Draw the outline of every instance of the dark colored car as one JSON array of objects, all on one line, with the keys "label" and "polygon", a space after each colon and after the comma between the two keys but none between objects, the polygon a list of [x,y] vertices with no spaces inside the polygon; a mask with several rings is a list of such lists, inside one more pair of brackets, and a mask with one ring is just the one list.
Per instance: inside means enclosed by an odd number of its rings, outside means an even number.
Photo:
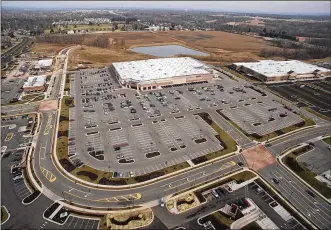
[{"label": "dark colored car", "polygon": [[315,195],[312,191],[308,190],[305,191],[310,195],[310,196],[315,197]]}]

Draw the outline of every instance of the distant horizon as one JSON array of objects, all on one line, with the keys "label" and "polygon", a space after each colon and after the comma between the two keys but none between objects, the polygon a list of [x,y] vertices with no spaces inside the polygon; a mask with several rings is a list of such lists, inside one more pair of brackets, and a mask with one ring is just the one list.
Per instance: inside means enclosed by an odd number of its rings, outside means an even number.
[{"label": "distant horizon", "polygon": [[[176,11],[185,10],[195,12],[199,11],[202,12],[235,13],[260,14],[292,15],[313,16],[325,16],[330,15],[330,3],[326,1],[319,1],[305,2],[305,7],[309,9],[309,11],[291,12],[287,12],[288,9],[293,9],[290,5],[295,5],[303,7],[302,2],[297,1],[297,2],[292,1],[286,2],[278,1],[271,1],[266,5],[266,1],[254,2],[243,1],[243,2],[211,2],[215,4],[218,3],[222,9],[221,9],[216,6],[212,8],[207,8],[210,2],[207,1],[203,3],[205,8],[195,8],[203,2],[196,1],[193,5],[191,4],[184,5],[181,3],[189,3],[187,2],[171,2],[173,6],[165,6],[159,3],[165,3],[164,1],[156,2],[150,1],[152,2],[137,1],[132,3],[141,6],[124,6],[130,1],[116,2],[117,1],[109,2],[105,1],[105,2],[80,1],[70,1],[64,2],[56,1],[58,2],[50,1],[38,1],[39,4],[33,7],[29,7],[33,1],[2,1],[2,9],[36,10],[108,10],[112,9],[139,10],[178,10]],[[273,8],[269,4],[277,6],[279,10],[263,10],[268,7]],[[318,10],[322,10],[326,12],[314,12],[311,10],[317,10],[316,5],[320,6]],[[235,6],[240,3],[245,10],[241,10]],[[257,5],[257,9],[247,9],[255,6],[252,5]],[[103,4],[103,7],[98,7],[98,3]],[[311,8],[306,4],[311,2]],[[248,7],[243,6],[249,2]],[[76,4],[79,2],[80,6],[76,6]],[[122,6],[117,5],[115,3],[121,4]],[[183,6],[174,6],[176,5],[183,5]],[[155,4],[159,5],[161,6],[156,6]],[[280,10],[283,10],[281,13]]]}]

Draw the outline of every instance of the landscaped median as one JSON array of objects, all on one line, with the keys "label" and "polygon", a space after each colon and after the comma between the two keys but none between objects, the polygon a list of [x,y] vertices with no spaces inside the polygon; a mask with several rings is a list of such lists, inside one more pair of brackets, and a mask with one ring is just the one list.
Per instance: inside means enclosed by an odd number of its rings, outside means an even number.
[{"label": "landscaped median", "polygon": [[317,112],[313,110],[308,107],[304,107],[305,110],[323,119],[331,122],[331,118],[328,117]]},{"label": "landscaped median", "polygon": [[205,113],[200,113],[196,115],[198,115],[214,129],[218,134],[216,137],[220,142],[220,143],[224,148],[225,149],[219,151],[213,152],[197,158],[196,158],[191,161],[195,164],[199,164],[203,162],[209,161],[209,160],[229,154],[235,152],[237,149],[237,145],[230,135],[229,135],[216,124],[211,118],[209,114]]},{"label": "landscaped median", "polygon": [[315,189],[326,198],[329,199],[331,198],[331,188],[330,188],[324,183],[316,179],[317,174],[311,171],[307,168],[301,163],[297,161],[297,157],[312,150],[313,146],[311,145],[305,144],[295,149],[290,151],[286,154],[280,158],[280,161],[286,165],[289,168],[298,176],[312,187]]},{"label": "landscaped median", "polygon": [[170,212],[177,214],[187,211],[201,204],[200,203],[200,202],[196,195],[193,193],[188,193],[184,194],[175,198],[172,198],[167,201],[167,207]]},{"label": "landscaped median", "polygon": [[149,225],[153,222],[154,218],[153,211],[149,208],[141,208],[143,209],[127,211],[123,212],[119,211],[115,212],[110,212],[110,213],[106,215],[106,222],[103,222],[101,226],[100,224],[100,229],[135,229],[144,227]]},{"label": "landscaped median", "polygon": [[10,218],[10,214],[8,210],[5,206],[1,206],[1,225],[5,223]]}]

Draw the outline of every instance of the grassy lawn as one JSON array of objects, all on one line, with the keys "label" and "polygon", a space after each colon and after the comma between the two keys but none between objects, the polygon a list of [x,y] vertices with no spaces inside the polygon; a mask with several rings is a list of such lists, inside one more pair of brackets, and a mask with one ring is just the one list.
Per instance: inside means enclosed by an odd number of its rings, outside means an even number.
[{"label": "grassy lawn", "polygon": [[229,153],[235,152],[237,149],[236,143],[232,138],[231,136],[230,136],[223,130],[213,121],[212,120],[209,115],[207,116],[200,114],[198,114],[201,118],[205,120],[217,133],[222,142],[222,146],[225,147],[223,150],[218,151],[207,154],[203,157],[206,157],[208,161],[209,160],[225,155]]},{"label": "grassy lawn", "polygon": [[294,151],[290,153],[285,157],[282,160],[290,169],[305,181],[311,186],[321,193],[324,196],[328,199],[330,199],[331,197],[331,188],[330,188],[324,183],[314,178],[318,175],[308,169],[301,163],[297,161],[297,157],[310,150],[305,150],[305,147],[302,148]]},{"label": "grassy lawn", "polygon": [[9,216],[9,215],[5,209],[4,206],[1,206],[1,223],[5,222],[7,220]]},{"label": "grassy lawn", "polygon": [[243,230],[260,230],[264,229],[262,228],[255,222],[251,222],[251,223],[247,225],[240,229]]},{"label": "grassy lawn", "polygon": [[[59,25],[52,29],[56,32],[60,29],[63,30],[88,30],[86,29],[98,31],[106,29],[109,30],[111,30],[112,25],[110,24],[99,24],[99,26],[97,25],[76,25],[76,27],[73,25],[68,25],[68,27],[61,26]],[[50,29],[46,29],[48,30],[45,30],[45,34],[49,34],[50,33]]]},{"label": "grassy lawn", "polygon": [[331,145],[331,137],[329,137],[322,139],[324,142],[330,145]]},{"label": "grassy lawn", "polygon": [[23,100],[30,100],[34,98],[39,96],[43,96],[43,94],[38,94],[40,93],[36,94],[30,94],[26,95],[21,98]]},{"label": "grassy lawn", "polygon": [[211,127],[217,132],[220,137],[220,138],[225,144],[227,148],[223,149],[223,150],[210,153],[204,156],[208,159],[208,160],[225,155],[229,153],[235,152],[237,149],[236,143],[232,138],[231,136],[230,136],[223,130],[214,122],[211,125]]},{"label": "grassy lawn", "polygon": [[68,131],[69,125],[69,121],[61,121],[59,124],[59,131]]},{"label": "grassy lawn", "polygon": [[330,118],[315,111],[307,107],[304,107],[305,110],[321,118],[331,122],[331,118]]},{"label": "grassy lawn", "polygon": [[238,181],[237,182],[237,183],[241,183],[245,181],[249,180],[257,176],[253,173],[249,171],[245,171],[234,175],[230,177],[230,179]]},{"label": "grassy lawn", "polygon": [[34,99],[29,102],[34,102],[43,100],[45,97],[44,95],[41,95],[34,98]]},{"label": "grassy lawn", "polygon": [[229,218],[224,215],[223,216],[220,212],[216,212],[212,214],[214,215],[213,216],[221,223],[227,226],[228,227],[232,226],[230,225],[235,221],[230,219]]}]

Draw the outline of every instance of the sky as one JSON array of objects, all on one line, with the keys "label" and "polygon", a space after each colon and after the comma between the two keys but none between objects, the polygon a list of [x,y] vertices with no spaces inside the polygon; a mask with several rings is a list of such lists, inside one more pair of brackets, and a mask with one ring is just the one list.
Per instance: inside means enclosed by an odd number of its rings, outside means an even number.
[{"label": "sky", "polygon": [[329,1],[2,1],[2,7],[29,8],[91,8],[89,9],[107,7],[113,8],[120,7],[156,8],[164,9],[171,8],[193,10],[207,10],[231,12],[264,13],[293,14],[330,14],[330,8],[331,6]]}]

